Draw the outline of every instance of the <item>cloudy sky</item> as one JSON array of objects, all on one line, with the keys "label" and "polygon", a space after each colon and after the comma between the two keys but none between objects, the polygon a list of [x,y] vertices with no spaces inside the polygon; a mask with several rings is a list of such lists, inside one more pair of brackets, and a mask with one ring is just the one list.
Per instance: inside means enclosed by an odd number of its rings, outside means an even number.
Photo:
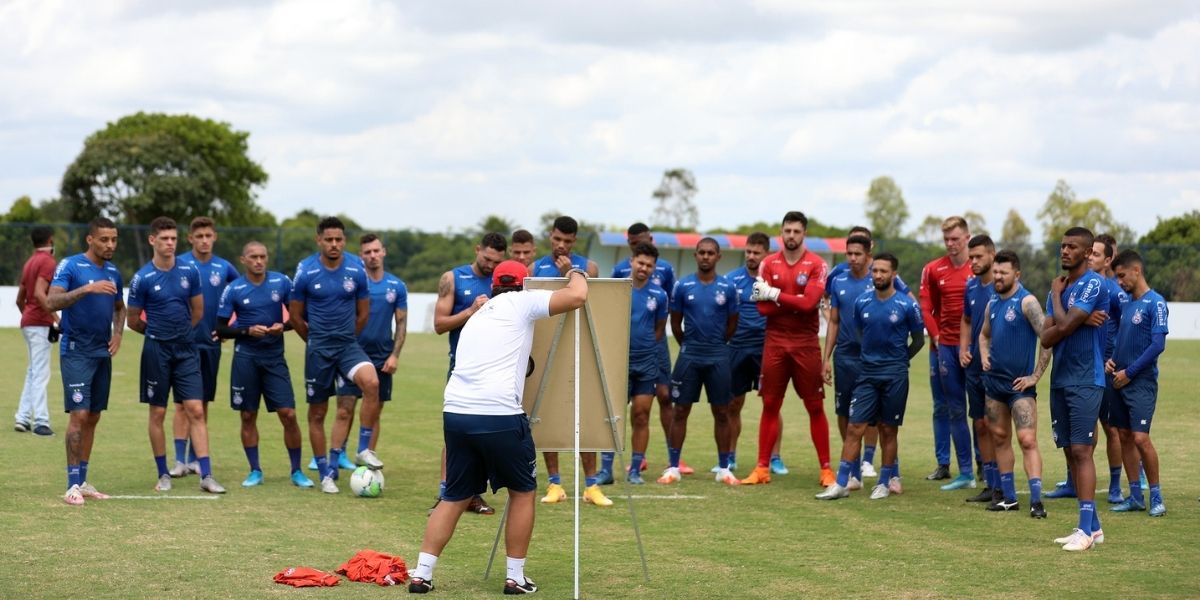
[{"label": "cloudy sky", "polygon": [[1034,227],[1036,211],[1059,178],[1067,179],[1081,199],[1099,197],[1140,234],[1153,227],[1156,218],[1200,208],[1200,1],[1059,0],[854,2],[672,0],[612,1],[211,2],[0,0],[0,208],[19,196],[51,197],[86,135],[123,115],[142,110],[192,114],[222,120],[250,133],[251,154],[271,175],[259,201],[280,218],[308,206],[386,228],[462,229],[495,212],[528,227],[552,209],[590,221],[621,225],[650,218],[650,194],[666,168],[687,167],[698,177],[701,229],[777,218],[797,208],[833,225],[861,222],[864,193],[872,177],[887,173],[900,183],[913,215],[906,230],[925,217],[976,209],[996,233],[1007,209],[1015,206]]}]

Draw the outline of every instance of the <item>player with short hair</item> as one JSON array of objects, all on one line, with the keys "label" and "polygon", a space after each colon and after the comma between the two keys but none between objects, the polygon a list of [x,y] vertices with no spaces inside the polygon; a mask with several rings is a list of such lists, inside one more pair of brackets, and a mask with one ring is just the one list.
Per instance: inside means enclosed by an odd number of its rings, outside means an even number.
[{"label": "player with short hair", "polygon": [[536,253],[536,248],[535,241],[532,234],[528,231],[524,229],[517,229],[512,234],[508,250],[510,258],[522,263],[527,267],[531,266],[535,259]]},{"label": "player with short hair", "polygon": [[484,492],[490,480],[493,492],[504,486],[508,491],[506,544],[507,566],[504,594],[536,593],[537,585],[523,574],[534,522],[536,482],[536,452],[529,422],[521,403],[536,320],[582,308],[588,297],[587,277],[580,269],[568,269],[566,286],[558,290],[524,290],[522,283],[528,269],[520,262],[511,260],[500,263],[493,271],[491,297],[462,328],[457,361],[445,389],[443,424],[449,477],[444,502],[439,502],[430,516],[408,588],[410,593],[426,593],[433,590],[433,571],[460,518],[474,497]]},{"label": "player with short hair", "polygon": [[[730,432],[729,455],[729,471],[736,471],[736,450],[742,427],[741,414],[747,393],[759,388],[766,320],[751,299],[754,284],[758,277],[762,260],[770,251],[770,238],[763,232],[753,232],[747,238],[744,249],[744,265],[725,275],[738,291],[738,321],[737,328],[729,342],[732,399],[728,411]],[[787,471],[776,449],[772,453],[772,469],[777,464],[785,475]],[[715,475],[720,469],[719,463],[711,470]]]},{"label": "player with short hair", "polygon": [[1001,499],[1002,495],[992,435],[986,418],[985,397],[978,346],[979,338],[986,316],[986,307],[994,292],[992,268],[996,252],[994,243],[988,235],[980,234],[972,237],[967,243],[968,257],[973,277],[968,280],[964,295],[964,308],[961,316],[958,356],[959,366],[964,369],[965,390],[968,403],[968,416],[971,420],[978,457],[982,464],[985,486],[979,493],[966,499],[967,502],[992,502]]},{"label": "player with short hair", "polygon": [[60,339],[60,365],[65,411],[70,415],[66,431],[67,485],[64,502],[70,505],[83,505],[86,498],[107,499],[88,481],[88,472],[97,424],[103,411],[107,409],[112,376],[112,359],[120,349],[127,309],[122,298],[122,275],[111,261],[117,245],[118,234],[115,224],[107,218],[97,217],[89,223],[86,252],[64,258],[56,269],[47,294],[46,307],[51,311],[62,311],[62,335]]},{"label": "player with short hair", "polygon": [[[1014,480],[1015,457],[1011,447],[1012,427],[1015,422],[1030,490],[1030,514],[1032,518],[1046,518],[1046,512],[1041,500],[1042,482],[1042,460],[1037,440],[1037,385],[1049,363],[1051,352],[1037,343],[1044,324],[1044,313],[1036,297],[1027,291],[1020,282],[1020,259],[1012,250],[1002,250],[996,254],[992,267],[992,283],[994,289],[981,316],[982,324],[978,339],[978,356],[982,373],[987,418],[993,440],[1002,497],[991,502],[985,509],[992,512],[1014,511],[1019,509]],[[1036,366],[1033,359],[1038,351]]]},{"label": "player with short hair", "polygon": [[32,229],[30,236],[34,249],[33,253],[23,266],[16,299],[17,308],[21,311],[20,327],[27,346],[29,362],[17,410],[14,417],[14,429],[18,432],[32,431],[38,436],[51,436],[47,388],[50,378],[50,355],[53,342],[51,335],[57,336],[59,319],[56,313],[47,307],[47,293],[54,276],[55,268],[53,230],[45,226],[37,226]]},{"label": "player with short hair", "polygon": [[1160,488],[1160,465],[1157,452],[1150,438],[1150,430],[1156,405],[1158,385],[1158,357],[1164,350],[1168,327],[1168,309],[1165,299],[1150,287],[1145,278],[1143,258],[1136,252],[1128,249],[1119,254],[1112,264],[1121,288],[1130,297],[1123,307],[1113,356],[1106,361],[1106,371],[1112,375],[1113,386],[1119,395],[1111,409],[1110,423],[1115,425],[1120,433],[1125,465],[1130,485],[1130,496],[1112,510],[1118,513],[1145,509],[1138,473],[1139,460],[1144,466],[1149,485],[1150,501],[1149,516],[1156,517],[1164,515],[1166,511]]},{"label": "player with short hair", "polygon": [[714,435],[718,453],[718,471],[715,476],[716,482],[737,486],[739,482],[729,469],[730,437],[728,410],[732,398],[730,361],[728,342],[736,332],[738,317],[738,291],[730,281],[715,271],[722,255],[717,241],[709,236],[698,241],[694,254],[698,272],[679,279],[671,296],[671,328],[680,348],[672,375],[673,420],[669,445],[669,465],[658,479],[658,483],[668,484],[680,481],[679,458],[687,434],[687,421],[693,405],[698,402],[702,385],[706,394],[714,420]]},{"label": "player with short hair", "polygon": [[[369,311],[369,288],[365,270],[359,261],[351,261],[344,255],[345,227],[340,218],[324,217],[317,225],[315,240],[319,249],[317,253],[301,261],[297,268],[289,301],[289,318],[295,332],[306,342],[305,363],[305,387],[307,399],[310,442],[317,461],[321,491],[327,493],[338,493],[338,454],[332,450],[327,459],[324,426],[329,397],[335,393],[338,378],[352,381],[363,394],[359,434],[360,446],[367,448],[357,454],[358,464],[380,470],[384,464],[368,446],[380,415],[379,382],[373,363],[357,342],[356,336],[366,327]],[[340,449],[346,434],[339,438],[336,429],[328,446],[333,449]]]},{"label": "player with short hair", "polygon": [[[199,273],[192,264],[177,259],[175,252],[178,237],[176,221],[168,217],[157,217],[150,223],[148,241],[153,249],[153,258],[135,274],[130,283],[127,302],[130,308],[127,318],[129,328],[145,336],[141,359],[140,401],[149,406],[149,437],[158,473],[157,491],[169,491],[172,486],[167,464],[163,425],[165,417],[168,393],[173,391],[174,402],[182,405],[189,422],[189,436],[195,448],[201,476],[200,490],[212,493],[224,493],[225,489],[212,476],[198,351],[194,342],[194,329],[205,313]],[[142,319],[143,310],[147,320]]]},{"label": "player with short hair", "polygon": [[1094,502],[1095,486],[1095,468],[1093,460],[1096,426],[1104,387],[1103,328],[1086,323],[1092,312],[1108,306],[1107,289],[1099,275],[1089,269],[1087,257],[1093,246],[1093,234],[1084,227],[1072,227],[1064,233],[1061,244],[1061,264],[1066,275],[1053,278],[1048,301],[1048,315],[1040,337],[1042,346],[1055,348],[1051,377],[1051,416],[1056,444],[1064,449],[1079,500],[1079,525],[1070,535],[1055,539],[1068,551],[1088,550],[1095,543],[1103,542],[1103,533]]},{"label": "player with short hair", "polygon": [[849,421],[835,481],[815,497],[822,500],[833,500],[848,497],[853,469],[859,460],[861,438],[869,422],[876,424],[879,430],[883,456],[879,482],[872,490],[871,499],[884,499],[892,493],[903,493],[896,462],[898,454],[897,435],[903,420],[908,394],[910,362],[924,344],[921,307],[908,296],[897,293],[894,287],[894,277],[900,263],[893,254],[881,253],[871,263],[872,283],[876,291],[863,294],[854,300],[852,321],[861,351],[861,368],[856,381],[847,413]]},{"label": "player with short hair", "polygon": [[[1110,234],[1100,234],[1095,237],[1089,259],[1089,267],[1103,277],[1109,293],[1110,302],[1104,309],[1108,317],[1104,323],[1105,336],[1104,355],[1106,362],[1113,356],[1123,306],[1129,301],[1129,297],[1119,284],[1112,266],[1117,250],[1116,240]],[[1110,475],[1108,501],[1111,505],[1123,503],[1121,488],[1121,472],[1123,460],[1122,441],[1117,427],[1112,424],[1109,417],[1112,405],[1118,401],[1118,393],[1113,383],[1111,374],[1106,374],[1106,385],[1099,416],[1101,426],[1105,435],[1107,456]],[[1140,476],[1141,468],[1136,471]]]},{"label": "player with short hair", "polygon": [[779,417],[787,385],[790,380],[810,416],[810,433],[818,458],[820,470],[819,484],[827,486],[835,480],[829,464],[828,422],[823,409],[824,393],[819,335],[820,303],[824,293],[827,268],[824,260],[804,246],[808,218],[801,211],[790,211],[783,216],[781,227],[782,250],[763,259],[752,298],[767,319],[760,386],[763,408],[760,424],[757,466],[741,484],[764,484],[770,482],[770,456],[781,431]]},{"label": "player with short hair", "polygon": [[658,374],[658,342],[664,337],[669,308],[668,296],[665,291],[650,282],[659,253],[656,247],[650,244],[640,244],[632,250],[631,264],[632,270],[631,311],[628,368],[628,383],[632,433],[631,437],[632,455],[627,481],[632,484],[639,485],[644,483],[641,473],[649,438],[649,420]]},{"label": "player with short hair", "polygon": [[[255,240],[244,245],[240,259],[246,273],[229,284],[221,295],[216,313],[216,331],[221,339],[235,339],[230,378],[230,402],[233,409],[239,411],[241,423],[241,438],[250,471],[242,486],[250,487],[262,484],[263,475],[259,459],[257,418],[261,397],[269,412],[276,413],[283,428],[284,444],[291,464],[290,476],[293,484],[301,488],[313,487],[313,483],[301,470],[302,438],[295,411],[295,399],[284,351],[284,332],[292,328],[283,314],[290,297],[292,282],[285,274],[267,270],[268,252],[265,245]],[[229,325],[236,318],[236,326]]]}]

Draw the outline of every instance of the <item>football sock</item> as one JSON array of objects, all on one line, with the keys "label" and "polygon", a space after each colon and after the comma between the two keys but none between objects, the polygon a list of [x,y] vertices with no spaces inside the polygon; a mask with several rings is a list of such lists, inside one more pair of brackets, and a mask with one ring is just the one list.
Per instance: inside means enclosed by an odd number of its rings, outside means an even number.
[{"label": "football sock", "polygon": [[[358,451],[360,453],[369,448],[370,441],[373,434],[373,428],[365,427],[360,426],[358,442]],[[341,452],[345,453],[345,446],[343,445]]]},{"label": "football sock", "polygon": [[1093,520],[1095,517],[1095,506],[1093,501],[1078,500],[1079,510],[1079,517],[1078,528],[1086,534],[1090,536],[1093,532]]},{"label": "football sock", "polygon": [[339,478],[339,470],[340,460],[343,453],[342,449],[338,448],[330,448],[328,460],[329,471],[328,475],[335,481]]},{"label": "football sock", "polygon": [[632,452],[630,471],[632,473],[640,473],[641,468],[641,464],[645,457],[644,453],[636,452]]},{"label": "football sock", "polygon": [[890,483],[890,479],[893,477],[900,477],[898,463],[894,463],[891,465],[884,465],[881,474],[881,483]]},{"label": "football sock", "polygon": [[1041,478],[1030,478],[1029,480],[1030,498],[1031,496],[1030,502],[1033,503],[1041,502],[1042,486],[1042,482]]},{"label": "football sock", "polygon": [[1072,473],[1068,465],[1066,472],[1066,479],[1065,477],[1066,484],[1065,488],[1069,489],[1074,490],[1074,483]]},{"label": "football sock", "polygon": [[901,476],[900,471],[900,464],[897,456],[895,463],[894,461],[893,466],[892,476],[899,477]]},{"label": "football sock", "polygon": [[847,487],[853,467],[852,461],[840,460],[836,480],[836,484],[841,487]]},{"label": "football sock", "polygon": [[519,585],[524,585],[526,582],[523,571],[526,558],[515,558],[506,556],[506,565],[507,563],[506,575],[507,579],[511,579]]},{"label": "football sock", "polygon": [[186,463],[187,461],[187,438],[175,438],[174,441],[175,454],[177,462]]},{"label": "football sock", "polygon": [[[324,455],[320,455],[315,458],[317,465],[318,474],[323,478],[327,476],[331,476],[328,472],[329,463],[328,462],[328,458]],[[444,493],[444,487],[445,483],[443,482],[443,491]]]},{"label": "football sock", "polygon": [[[861,461],[859,457],[855,457],[851,462],[851,476],[861,481],[862,479],[861,465]],[[840,471],[840,465],[839,468]]]},{"label": "football sock", "polygon": [[601,469],[612,474],[615,453],[611,452],[603,452],[601,455]]},{"label": "football sock", "polygon": [[414,570],[411,574],[412,577],[421,579],[425,581],[431,581],[434,569],[438,560],[438,557],[421,551],[418,555],[417,564]]},{"label": "football sock", "polygon": [[257,446],[247,446],[243,448],[249,464],[249,466],[251,471],[262,471],[259,462],[259,454]]},{"label": "football sock", "polygon": [[301,454],[301,448],[287,448],[291,469],[291,473],[300,470]]},{"label": "football sock", "polygon": [[823,408],[823,398],[804,399],[804,405],[809,415],[810,435],[816,451],[821,469],[827,469],[831,466],[830,461],[829,430],[828,421]]},{"label": "football sock", "polygon": [[189,445],[187,453],[189,463],[197,462],[197,458],[195,451],[194,445],[190,444]]},{"label": "football sock", "polygon": [[669,466],[674,468],[678,468],[680,460],[681,452],[681,448],[668,448]]},{"label": "football sock", "polygon": [[158,478],[168,474],[168,470],[166,464],[166,455],[160,455],[154,457],[158,474]]},{"label": "football sock", "polygon": [[1110,479],[1109,490],[1110,494],[1115,493],[1120,494],[1121,488],[1121,475],[1122,469],[1119,465],[1115,467],[1110,467]]},{"label": "football sock", "polygon": [[1014,472],[999,473],[1000,488],[1003,492],[1004,501],[1013,502],[1017,500],[1015,485]]},{"label": "football sock", "polygon": [[1092,517],[1091,532],[1102,530],[1098,511],[1094,511],[1095,505],[1094,501],[1092,501]]},{"label": "football sock", "polygon": [[768,467],[771,452],[780,433],[780,411],[784,400],[781,394],[778,398],[762,396],[763,407],[760,419],[759,442],[759,448],[757,460],[757,467]]},{"label": "football sock", "polygon": [[211,464],[210,457],[205,456],[203,457],[197,457],[197,461],[199,462],[200,470],[200,474],[202,478],[206,478],[211,476]]},{"label": "football sock", "polygon": [[723,453],[719,452],[718,455],[718,462],[719,468],[723,469],[727,469],[729,465],[730,459],[730,453],[726,452]]},{"label": "football sock", "polygon": [[[561,475],[558,473],[548,474],[548,479],[551,484],[561,485]],[[443,481],[443,493],[444,491],[444,483]]]},{"label": "football sock", "polygon": [[876,446],[872,445],[864,445],[862,458],[862,462],[870,463],[874,463],[874,458]]},{"label": "football sock", "polygon": [[1160,486],[1160,484],[1150,484],[1150,501],[1152,505],[1155,504],[1163,503]]},{"label": "football sock", "polygon": [[77,465],[67,465],[67,475],[68,481],[67,488],[69,489],[73,486],[82,484],[80,476],[80,467]]},{"label": "football sock", "polygon": [[736,464],[736,451],[731,451],[729,454],[729,459],[731,464]]},{"label": "football sock", "polygon": [[585,483],[586,487],[591,487],[598,484],[598,478],[594,475],[589,476],[585,476]]},{"label": "football sock", "polygon": [[88,470],[89,461],[80,461],[79,465],[80,469],[80,473],[79,482],[82,483],[87,482]]},{"label": "football sock", "polygon": [[1139,480],[1135,479],[1130,479],[1130,499],[1134,500],[1144,505],[1144,497],[1142,488]]}]

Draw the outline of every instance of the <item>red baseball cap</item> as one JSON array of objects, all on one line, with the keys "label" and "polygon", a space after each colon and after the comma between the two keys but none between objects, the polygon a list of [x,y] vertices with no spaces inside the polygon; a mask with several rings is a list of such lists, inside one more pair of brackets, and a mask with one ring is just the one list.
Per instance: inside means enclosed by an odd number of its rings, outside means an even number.
[{"label": "red baseball cap", "polygon": [[529,269],[522,263],[515,260],[505,260],[494,268],[492,282],[493,287],[500,286],[523,286],[523,280],[529,276]]}]

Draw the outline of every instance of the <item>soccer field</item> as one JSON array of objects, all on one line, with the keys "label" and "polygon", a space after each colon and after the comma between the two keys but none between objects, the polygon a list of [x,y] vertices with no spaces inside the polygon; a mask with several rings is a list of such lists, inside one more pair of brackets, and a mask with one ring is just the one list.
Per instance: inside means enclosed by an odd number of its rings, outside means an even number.
[{"label": "soccer field", "polygon": [[[623,483],[605,489],[617,504],[609,509],[582,507],[582,590],[585,597],[711,598],[716,597],[794,598],[815,596],[956,597],[995,595],[1006,597],[1195,597],[1200,595],[1200,576],[1193,570],[1200,559],[1200,480],[1190,474],[1200,459],[1200,414],[1191,404],[1199,384],[1200,342],[1170,341],[1160,364],[1162,384],[1153,434],[1161,457],[1167,516],[1153,520],[1144,513],[1112,514],[1098,493],[1106,542],[1085,553],[1066,553],[1051,541],[1075,527],[1077,513],[1075,500],[1046,500],[1048,520],[1030,520],[1026,495],[1019,512],[994,514],[962,501],[969,492],[943,492],[922,478],[934,467],[926,355],[914,358],[910,402],[899,442],[905,494],[871,502],[865,489],[840,502],[817,502],[817,466],[802,405],[793,395],[785,403],[783,455],[792,472],[764,486],[734,488],[715,483],[706,471],[716,461],[709,411],[694,410],[683,456],[698,472],[670,488],[652,483],[632,489],[651,579],[643,581]],[[155,471],[146,433],[146,409],[137,402],[137,369],[142,337],[129,331],[116,361],[110,407],[99,424],[89,478],[103,492],[127,497],[69,507],[61,501],[65,483],[63,439],[66,425],[56,354],[49,393],[54,439],[12,432],[8,424],[20,393],[26,361],[20,332],[5,328],[0,339],[9,367],[0,371],[5,397],[0,444],[0,522],[11,537],[0,553],[0,597],[169,597],[237,598],[288,595],[335,597],[406,592],[345,581],[335,588],[303,592],[272,582],[274,573],[294,565],[331,571],[362,548],[400,555],[413,567],[438,479],[441,393],[446,367],[446,340],[430,334],[410,334],[396,379],[393,401],[384,410],[379,454],[386,464],[387,489],[379,499],[352,497],[345,471],[337,497],[292,487],[277,418],[264,412],[259,419],[265,485],[247,490],[238,485],[247,472],[236,413],[229,408],[227,381],[231,346],[226,346],[217,401],[211,406],[210,427],[214,474],[230,491],[218,497],[201,494],[196,476],[176,481],[171,493],[154,493]],[[499,595],[504,579],[503,546],[490,580],[481,579],[499,518],[465,515],[436,572],[437,598],[484,598]],[[572,582],[571,506],[539,506],[527,571],[547,598],[570,598]],[[1063,475],[1065,462],[1050,440],[1048,405],[1044,401],[1038,411],[1047,490]],[[739,477],[753,467],[760,406],[749,400],[739,447]],[[652,419],[650,474],[662,468],[666,453],[656,411]],[[288,354],[296,390],[301,390],[302,344],[288,334]],[[1108,485],[1103,443],[1096,451],[1100,486]],[[1017,488],[1027,490],[1018,448]],[[499,513],[504,494],[488,497]],[[311,456],[304,425],[304,463]],[[825,406],[833,426],[831,389]],[[840,445],[833,427],[834,463]]]}]

